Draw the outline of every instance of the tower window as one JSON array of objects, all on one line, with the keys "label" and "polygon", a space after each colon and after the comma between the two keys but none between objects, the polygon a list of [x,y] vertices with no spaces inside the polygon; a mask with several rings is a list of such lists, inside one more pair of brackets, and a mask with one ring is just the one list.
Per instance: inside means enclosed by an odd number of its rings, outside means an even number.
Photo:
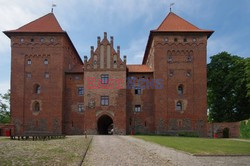
[{"label": "tower window", "polygon": [[115,59],[114,62],[115,65],[117,63]]},{"label": "tower window", "polygon": [[189,55],[187,57],[187,62],[191,62],[192,61],[192,57],[193,56]]},{"label": "tower window", "polygon": [[29,71],[27,74],[27,78],[32,78],[32,75]]},{"label": "tower window", "polygon": [[44,62],[45,65],[48,65],[49,61],[48,63],[48,59],[45,59]]},{"label": "tower window", "polygon": [[41,92],[41,86],[37,84],[34,86],[34,93],[36,94],[40,94]]},{"label": "tower window", "polygon": [[135,94],[137,95],[141,95],[141,88],[139,87],[135,87]]},{"label": "tower window", "polygon": [[28,65],[31,65],[32,63],[31,59],[28,59],[27,62]]},{"label": "tower window", "polygon": [[191,71],[187,71],[187,77],[191,77]]},{"label": "tower window", "polygon": [[181,100],[180,102],[179,100],[176,104],[176,110],[181,111],[183,107],[182,104]]},{"label": "tower window", "polygon": [[183,94],[184,90],[183,89],[183,85],[182,84],[178,86],[178,94],[181,95]]},{"label": "tower window", "polygon": [[40,112],[40,103],[36,101],[33,103],[33,111],[37,113]]},{"label": "tower window", "polygon": [[50,75],[49,76],[49,72],[45,72],[44,75],[45,78],[48,79]]},{"label": "tower window", "polygon": [[168,58],[168,63],[172,63],[173,61],[173,59],[171,55],[169,55]]},{"label": "tower window", "polygon": [[109,75],[107,74],[102,74],[101,77],[101,83],[104,84],[108,84],[109,80]]},{"label": "tower window", "polygon": [[44,43],[45,39],[43,38],[41,38],[40,41],[42,43]]},{"label": "tower window", "polygon": [[82,87],[78,87],[78,94],[79,96],[83,96],[84,94],[84,88]]},{"label": "tower window", "polygon": [[50,41],[51,43],[54,42],[54,38],[50,38]]},{"label": "tower window", "polygon": [[137,112],[141,112],[141,105],[135,105],[134,111]]},{"label": "tower window", "polygon": [[78,104],[78,112],[83,112],[84,110],[84,105],[82,104]]},{"label": "tower window", "polygon": [[101,105],[104,106],[108,106],[109,104],[109,97],[107,96],[101,96]]}]

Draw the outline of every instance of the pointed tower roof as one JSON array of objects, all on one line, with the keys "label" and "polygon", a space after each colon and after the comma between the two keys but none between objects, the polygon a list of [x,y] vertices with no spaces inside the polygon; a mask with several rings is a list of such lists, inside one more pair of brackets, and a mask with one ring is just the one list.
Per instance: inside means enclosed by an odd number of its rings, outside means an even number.
[{"label": "pointed tower roof", "polygon": [[15,30],[7,31],[5,32],[65,32],[62,29],[55,16],[53,13],[50,13],[37,19]]},{"label": "pointed tower roof", "polygon": [[212,35],[214,31],[201,29],[187,21],[172,12],[170,12],[163,21],[157,29],[153,30],[150,31],[150,33],[147,44],[146,49],[144,55],[143,62],[141,63],[145,64],[148,56],[148,51],[150,50],[150,46],[152,42],[152,39],[155,34],[164,33],[168,34],[177,33],[197,33],[201,34],[202,33],[207,36],[208,39],[211,35]]},{"label": "pointed tower roof", "polygon": [[174,13],[172,12],[170,12],[160,25],[156,30],[157,31],[203,31],[194,25],[185,20]]}]

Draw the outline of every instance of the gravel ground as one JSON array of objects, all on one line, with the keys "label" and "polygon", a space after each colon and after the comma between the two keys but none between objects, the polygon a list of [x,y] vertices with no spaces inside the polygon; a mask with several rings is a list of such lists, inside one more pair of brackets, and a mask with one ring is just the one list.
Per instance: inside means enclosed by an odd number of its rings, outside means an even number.
[{"label": "gravel ground", "polygon": [[68,136],[64,139],[56,139],[44,141],[37,141],[27,140],[25,141],[11,140],[8,138],[0,138],[0,166],[18,165],[23,166],[21,165],[42,166],[46,165],[49,166],[66,166],[70,165],[74,166],[79,164],[83,157],[83,154],[86,149],[91,137],[85,140],[84,136]]},{"label": "gravel ground", "polygon": [[217,156],[213,157],[199,157],[191,155],[187,153],[169,148],[164,147],[154,143],[150,143],[133,137],[127,136],[94,136],[91,146],[85,158],[84,165],[91,166],[107,166],[120,165],[124,166],[129,165],[142,165],[149,166],[153,165],[162,166],[175,165],[182,166],[190,166],[188,165],[197,166],[248,166],[250,162],[250,157],[246,156],[230,157],[231,156],[221,157]]}]

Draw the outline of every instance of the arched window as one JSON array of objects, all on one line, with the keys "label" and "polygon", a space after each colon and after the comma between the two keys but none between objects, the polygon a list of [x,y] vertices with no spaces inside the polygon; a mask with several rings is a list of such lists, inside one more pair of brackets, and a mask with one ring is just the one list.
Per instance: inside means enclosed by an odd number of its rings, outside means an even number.
[{"label": "arched window", "polygon": [[32,63],[31,59],[28,59],[27,62],[28,65],[31,65]]},{"label": "arched window", "polygon": [[36,101],[35,101],[33,105],[33,111],[36,112],[40,112],[40,103]]},{"label": "arched window", "polygon": [[41,86],[38,84],[37,83],[34,87],[34,93],[39,94],[41,93]]},{"label": "arched window", "polygon": [[183,89],[183,85],[182,84],[178,86],[178,94],[181,95],[183,94],[184,90]]},{"label": "arched window", "polygon": [[176,104],[176,110],[181,111],[182,109],[182,102],[180,101],[179,100]]},{"label": "arched window", "polygon": [[45,65],[48,65],[48,59],[45,59],[44,62]]}]

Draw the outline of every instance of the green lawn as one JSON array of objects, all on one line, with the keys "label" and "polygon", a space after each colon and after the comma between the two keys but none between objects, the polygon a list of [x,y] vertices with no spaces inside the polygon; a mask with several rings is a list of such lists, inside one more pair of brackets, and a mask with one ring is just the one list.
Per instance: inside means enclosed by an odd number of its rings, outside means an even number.
[{"label": "green lawn", "polygon": [[144,139],[142,140],[153,142],[158,144],[176,149],[198,155],[250,155],[250,142],[246,142],[233,140],[223,139],[218,139],[200,138],[182,137],[160,136],[134,136],[137,138]]}]

